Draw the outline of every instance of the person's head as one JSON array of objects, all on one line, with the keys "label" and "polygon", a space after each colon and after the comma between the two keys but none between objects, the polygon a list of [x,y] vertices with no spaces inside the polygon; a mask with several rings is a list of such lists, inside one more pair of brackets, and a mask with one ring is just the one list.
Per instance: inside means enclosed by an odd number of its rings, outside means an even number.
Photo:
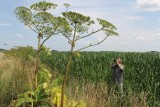
[{"label": "person's head", "polygon": [[117,58],[117,63],[121,64],[122,62],[123,61],[119,58]]}]

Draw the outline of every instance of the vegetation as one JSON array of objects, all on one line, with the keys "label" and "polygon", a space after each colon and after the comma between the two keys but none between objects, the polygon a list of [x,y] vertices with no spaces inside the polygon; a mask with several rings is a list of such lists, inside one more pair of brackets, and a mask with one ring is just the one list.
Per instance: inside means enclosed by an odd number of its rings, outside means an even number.
[{"label": "vegetation", "polygon": [[[122,105],[126,107],[135,106],[139,106],[143,107],[152,106],[158,107],[160,104],[159,95],[159,76],[158,72],[160,68],[159,67],[158,63],[160,59],[159,53],[149,53],[151,52],[143,53],[132,53],[110,52],[81,52],[81,58],[73,58],[74,63],[70,71],[69,80],[67,83],[66,100],[65,104],[72,105],[81,103],[82,107],[85,107],[85,104],[88,107],[93,107],[102,106],[100,107],[110,106],[110,107]],[[31,62],[25,63],[25,70],[23,67],[23,60],[16,60],[12,58],[2,61],[3,63],[1,71],[1,89],[0,87],[1,93],[1,106],[5,107],[10,104],[14,104],[17,98],[23,98],[22,96],[29,91],[38,92],[35,90],[33,90],[33,83],[34,77],[33,72],[35,67],[34,65],[35,61]],[[68,52],[52,52],[51,56],[46,54],[45,52],[41,53],[41,59],[42,63],[46,66],[48,70],[51,71],[52,77],[49,84],[46,86],[52,86],[48,89],[52,89],[62,85],[54,85],[52,88],[53,84],[58,82],[54,82],[59,80],[58,84],[62,83],[61,78],[67,62],[67,58]],[[110,63],[113,58],[120,57],[121,57],[125,66],[124,83],[124,90],[123,97],[118,94],[116,90],[112,85],[111,80],[111,76]],[[22,47],[13,52],[21,53],[20,52],[19,49],[22,49]],[[40,77],[40,81],[46,81],[46,79],[41,79],[44,77]],[[47,101],[44,99],[37,103],[42,105],[41,101]],[[10,52],[12,53],[13,51],[7,51],[6,56]],[[61,88],[58,88],[59,91],[55,92],[60,92]],[[43,73],[40,69],[40,76],[42,72]],[[40,85],[43,82],[39,82]],[[37,97],[31,97],[34,98],[39,98]],[[53,102],[49,104],[54,104]],[[21,95],[18,97],[17,95]]]},{"label": "vegetation", "polygon": [[[69,80],[72,81],[71,84],[74,84],[74,80],[79,81],[78,83],[82,85],[87,84],[93,84],[98,85],[102,83],[106,83],[108,87],[111,87],[111,72],[110,65],[112,61],[113,58],[121,57],[125,66],[124,79],[124,89],[126,93],[126,97],[129,93],[139,93],[145,92],[147,97],[147,100],[150,105],[154,105],[157,106],[160,99],[159,100],[160,91],[158,87],[160,86],[159,81],[160,81],[159,76],[160,76],[158,72],[159,72],[160,68],[159,63],[158,63],[160,59],[160,54],[158,53],[147,52],[143,53],[131,53],[125,52],[127,53],[117,52],[81,52],[81,57],[79,58],[74,58],[74,62],[71,68],[70,76]],[[65,68],[65,66],[67,58],[67,54],[66,52],[62,52],[58,53],[54,52],[56,53],[52,53],[52,57],[44,57],[40,60],[44,63],[49,66],[55,71],[62,72]],[[58,63],[53,63],[56,61]]]},{"label": "vegetation", "polygon": [[0,49],[1,52],[6,51],[5,49]]},{"label": "vegetation", "polygon": [[[61,107],[63,107],[63,101],[64,97],[63,99],[66,83],[69,75],[70,67],[72,62],[72,60],[74,64],[73,57],[74,55],[80,57],[80,55],[79,51],[80,51],[87,48],[97,45],[98,45],[106,40],[107,38],[108,37],[112,35],[118,35],[118,33],[116,31],[116,27],[109,22],[102,19],[99,19],[97,18],[98,21],[101,26],[101,28],[95,31],[93,31],[89,33],[89,30],[88,30],[91,25],[95,23],[94,22],[89,16],[85,16],[79,13],[73,12],[64,12],[62,13],[64,17],[65,17],[69,24],[71,29],[73,29],[73,35],[70,40],[69,38],[70,48],[70,54],[68,58],[68,63],[67,63],[65,72],[64,77],[62,88],[62,98]],[[76,43],[77,41],[88,37],[93,35],[94,34],[98,32],[101,32],[99,31],[103,31],[106,35],[102,40],[98,42],[93,44],[88,44],[90,45],[81,48],[75,51],[74,48],[76,47]]]},{"label": "vegetation", "polygon": [[[37,106],[46,107],[107,107],[105,106],[113,107],[122,106],[126,107],[139,106],[143,107],[154,106],[160,106],[160,84],[159,73],[160,67],[158,63],[160,59],[160,54],[156,52],[152,53],[137,53],[105,52],[79,52],[85,49],[103,43],[109,36],[118,35],[116,27],[108,21],[98,18],[97,18],[100,28],[96,30],[89,29],[95,22],[90,17],[71,11],[67,11],[70,5],[65,3],[64,5],[66,8],[65,12],[62,12],[62,16],[55,16],[48,12],[49,9],[54,9],[59,5],[45,1],[43,2],[35,3],[28,8],[23,6],[16,8],[15,12],[17,19],[36,33],[38,42],[36,51],[32,46],[22,47],[17,47],[5,52],[6,56],[1,58],[0,68],[1,66],[0,75],[0,106],[4,107],[8,106],[15,107],[39,107]],[[124,93],[120,94],[117,90],[111,79],[111,70],[110,66],[112,59],[117,57],[121,57],[125,66],[124,77]],[[61,35],[65,37],[70,45],[70,52],[51,52],[49,48],[45,47],[44,43],[54,35]],[[76,50],[75,49],[77,41],[94,35],[94,34],[102,31],[107,35],[102,40],[96,43],[91,43],[86,46]]]},{"label": "vegetation", "polygon": [[[38,34],[38,46],[37,57],[35,75],[35,88],[39,87],[38,86],[38,74],[40,63],[40,52],[43,45],[52,35],[56,35],[61,33],[61,34],[69,40],[68,42],[71,44],[71,48],[70,53],[66,67],[65,73],[63,79],[62,90],[61,107],[64,107],[64,103],[63,105],[64,99],[64,94],[66,86],[67,79],[69,74],[70,67],[72,60],[73,55],[74,53],[79,54],[78,51],[85,49],[89,47],[97,45],[101,43],[109,36],[114,35],[118,35],[118,33],[116,31],[116,27],[109,22],[105,20],[97,18],[98,22],[101,26],[101,28],[95,31],[92,30],[89,34],[89,27],[94,23],[89,16],[85,16],[79,13],[73,12],[67,12],[67,10],[70,5],[65,3],[64,5],[66,8],[66,12],[64,12],[62,13],[63,17],[56,17],[46,11],[52,8],[56,9],[57,4],[47,2],[43,1],[43,2],[36,3],[30,6],[30,8],[24,7],[18,7],[15,12],[18,19],[36,33]],[[80,48],[80,49],[75,52],[74,49],[74,48],[76,45],[76,41],[83,39],[92,35],[100,31],[103,31],[106,35],[106,37],[105,37],[100,41],[98,43],[90,44],[88,46]],[[41,43],[41,40],[45,37],[47,38],[42,41]],[[34,15],[32,12],[32,11],[36,11]],[[73,31],[73,35],[71,34]],[[78,36],[77,34],[78,32]]]},{"label": "vegetation", "polygon": [[[8,59],[7,60],[7,64],[4,59],[4,63],[2,67],[2,73],[1,71],[2,76],[3,76],[7,73],[10,73],[7,78],[5,77],[1,77],[1,88],[1,98],[4,97],[1,100],[2,105],[0,105],[5,107],[5,106],[9,105],[14,107],[25,106],[38,107],[36,106],[53,107],[51,106],[59,107],[61,103],[61,95],[62,89],[61,87],[62,83],[62,79],[61,75],[54,73],[51,74],[49,70],[45,65],[41,64],[41,66],[39,70],[38,81],[38,87],[35,88],[33,83],[34,77],[33,72],[36,65],[35,64],[36,62],[35,51],[32,47],[28,46],[29,47],[17,47],[5,52],[5,56],[6,55]],[[74,105],[73,107],[77,105],[78,106],[85,105],[85,104],[82,100],[81,102],[74,100],[68,102],[63,105],[68,107]],[[46,54],[44,55],[50,56],[49,50],[44,47],[43,46],[41,53],[42,54]],[[66,102],[66,96],[65,94],[64,97],[64,101]],[[8,68],[6,72],[6,67],[8,67]],[[25,73],[22,72],[25,71]]]}]

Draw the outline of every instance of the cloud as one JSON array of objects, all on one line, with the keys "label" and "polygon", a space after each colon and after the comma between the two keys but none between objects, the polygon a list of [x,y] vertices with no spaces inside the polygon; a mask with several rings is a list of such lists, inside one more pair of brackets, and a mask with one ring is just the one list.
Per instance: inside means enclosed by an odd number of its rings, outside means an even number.
[{"label": "cloud", "polygon": [[148,11],[160,11],[160,0],[137,0],[138,7],[143,10]]},{"label": "cloud", "polygon": [[138,16],[128,16],[124,17],[124,19],[130,20],[134,21],[132,20],[140,20],[144,19],[144,17]]},{"label": "cloud", "polygon": [[104,33],[103,35],[101,35],[95,36],[95,40],[97,41],[94,42],[99,42],[103,40],[106,36]]},{"label": "cloud", "polygon": [[156,30],[158,31],[155,33],[155,36],[157,40],[159,38],[160,40],[160,28]]},{"label": "cloud", "polygon": [[160,32],[160,28],[159,29],[158,27],[157,32]]},{"label": "cloud", "polygon": [[10,24],[8,23],[1,23],[0,26],[10,26]]},{"label": "cloud", "polygon": [[23,38],[24,36],[21,34],[16,34],[15,36],[19,38]]},{"label": "cloud", "polygon": [[27,26],[25,26],[25,29],[29,30],[31,29]]},{"label": "cloud", "polygon": [[91,44],[91,41],[87,40],[81,40],[76,43],[83,45],[87,45]]},{"label": "cloud", "polygon": [[129,44],[128,43],[127,41],[123,41],[121,42],[120,43],[120,44],[125,45]]},{"label": "cloud", "polygon": [[138,35],[137,40],[146,41],[151,41],[149,36],[139,36]]},{"label": "cloud", "polygon": [[158,31],[150,35],[147,35],[143,36],[145,35],[139,36],[137,36],[136,40],[137,38],[137,40],[149,42],[149,41],[153,43],[160,40],[160,32]]}]

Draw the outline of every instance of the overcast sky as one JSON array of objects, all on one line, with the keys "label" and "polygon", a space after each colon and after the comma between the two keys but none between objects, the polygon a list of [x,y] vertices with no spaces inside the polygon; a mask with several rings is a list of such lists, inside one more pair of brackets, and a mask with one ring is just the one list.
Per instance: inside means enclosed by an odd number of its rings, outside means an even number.
[{"label": "overcast sky", "polygon": [[[146,51],[160,51],[160,0],[45,0],[58,4],[58,7],[52,12],[56,14],[66,9],[63,6],[64,3],[68,3],[72,6],[68,10],[73,11],[89,16],[94,20],[97,18],[101,18],[109,21],[116,26],[119,34],[119,36],[112,36],[108,38],[105,42],[97,46],[86,49],[86,50],[91,51],[128,51],[133,52],[137,51],[141,52]],[[23,23],[20,23],[15,16],[14,11],[16,7],[20,6],[24,6],[28,7],[32,4],[42,0],[0,0],[0,38],[1,36],[0,43],[0,48],[10,49],[14,46],[25,46],[30,45],[37,49],[37,35],[31,30],[30,30],[23,25]],[[47,41],[45,45],[50,48],[55,50],[62,51],[70,50],[67,40],[61,36],[57,36],[52,37],[49,41]],[[79,41],[76,48],[77,49],[91,43],[94,43],[101,40],[105,35],[102,33],[98,33],[91,38]],[[94,29],[98,29],[98,25],[95,25]]]}]

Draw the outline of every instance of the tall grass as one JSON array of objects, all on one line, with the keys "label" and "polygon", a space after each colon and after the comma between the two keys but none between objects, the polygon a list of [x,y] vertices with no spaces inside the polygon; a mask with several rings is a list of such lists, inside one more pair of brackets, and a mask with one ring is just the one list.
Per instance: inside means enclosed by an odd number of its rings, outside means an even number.
[{"label": "tall grass", "polygon": [[83,84],[78,82],[75,82],[70,85],[69,84],[68,92],[71,99],[69,100],[75,99],[79,101],[83,100],[84,101],[86,102],[87,107],[149,107],[149,105],[147,101],[147,93],[143,92],[142,92],[138,94],[130,92],[128,94],[125,90],[123,94],[124,95],[122,95],[116,91],[113,87],[109,87],[106,83],[100,83],[97,85],[96,85],[93,83],[89,83],[81,85],[79,84]]},{"label": "tall grass", "polygon": [[18,96],[18,94],[22,93],[28,89],[31,89],[32,87],[32,83],[34,78],[33,76],[33,72],[35,68],[34,69],[33,63],[29,62],[25,62],[25,64],[20,61],[20,60],[12,58],[8,59],[1,60],[0,77],[0,107],[6,107],[10,104],[12,100],[15,100]]}]

